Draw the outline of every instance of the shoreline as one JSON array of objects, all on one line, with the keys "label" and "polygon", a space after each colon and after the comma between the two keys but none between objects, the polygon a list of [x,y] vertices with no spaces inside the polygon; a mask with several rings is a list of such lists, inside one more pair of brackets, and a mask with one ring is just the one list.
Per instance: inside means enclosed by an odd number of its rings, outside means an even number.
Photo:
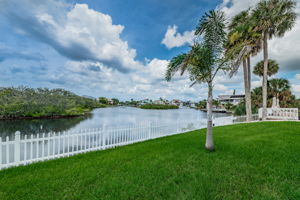
[{"label": "shoreline", "polygon": [[5,121],[22,120],[26,120],[43,119],[56,119],[73,118],[82,117],[86,116],[91,115],[91,112],[88,112],[88,113],[77,115],[61,115],[47,116],[31,117],[17,117],[1,118],[0,116],[0,121]]}]

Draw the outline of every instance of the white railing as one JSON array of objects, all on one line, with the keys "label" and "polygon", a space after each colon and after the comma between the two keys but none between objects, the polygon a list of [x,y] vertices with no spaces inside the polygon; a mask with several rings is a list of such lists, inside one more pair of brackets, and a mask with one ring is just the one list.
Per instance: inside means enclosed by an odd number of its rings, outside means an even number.
[{"label": "white railing", "polygon": [[[267,108],[267,119],[272,120],[298,120],[298,108]],[[263,109],[261,107],[259,110],[259,118],[261,119],[262,117],[262,113]]]},{"label": "white railing", "polygon": [[[13,139],[7,136],[6,138],[0,138],[0,169],[7,168],[13,166],[24,165],[40,161],[53,159],[91,151],[100,150],[111,148],[166,136],[178,134],[206,127],[206,120],[198,121],[179,122],[171,124],[163,124],[153,123],[131,126],[120,128],[107,128],[105,127],[77,132],[55,132],[33,135],[22,135],[18,130],[15,134]],[[214,119],[214,125],[216,126],[232,124],[235,118],[231,116],[229,117],[223,117]]]}]

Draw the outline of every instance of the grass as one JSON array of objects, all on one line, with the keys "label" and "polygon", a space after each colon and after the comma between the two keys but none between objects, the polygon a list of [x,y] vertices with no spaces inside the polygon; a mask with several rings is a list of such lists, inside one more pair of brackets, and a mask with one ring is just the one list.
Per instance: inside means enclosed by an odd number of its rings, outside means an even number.
[{"label": "grass", "polygon": [[190,133],[163,138],[104,151],[93,152],[81,155],[0,171],[0,200],[11,199],[15,200],[20,199],[40,200],[45,199],[86,199],[91,200],[102,199],[206,199],[210,200],[219,199],[254,199],[261,200],[266,199],[295,200],[300,199],[300,122],[264,122],[263,123],[241,124],[214,128],[216,151],[212,153],[206,152],[203,148],[205,137],[205,130],[190,132]]},{"label": "grass", "polygon": [[161,110],[168,109],[178,109],[180,108],[176,105],[159,104],[145,104],[140,106],[139,107],[139,108],[144,109],[157,109]]}]

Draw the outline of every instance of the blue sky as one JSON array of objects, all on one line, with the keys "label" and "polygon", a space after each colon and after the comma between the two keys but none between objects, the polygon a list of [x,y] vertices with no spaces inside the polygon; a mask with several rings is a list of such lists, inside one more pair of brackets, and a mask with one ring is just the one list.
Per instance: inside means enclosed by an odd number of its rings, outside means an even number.
[{"label": "blue sky", "polygon": [[[183,1],[175,0],[103,0],[99,1],[91,0],[68,0],[64,1],[52,0],[41,1],[37,0],[0,0],[0,86],[19,86],[61,88],[67,89],[81,95],[117,97],[123,100],[130,99],[157,98],[161,97],[169,99],[177,98],[197,101],[206,97],[206,85],[198,85],[192,88],[188,87],[190,83],[186,76],[181,77],[177,76],[174,81],[168,83],[164,81],[164,73],[169,60],[174,56],[187,50],[194,38],[193,30],[199,19],[206,11],[217,8],[223,10],[227,15],[228,19],[240,11],[255,4],[258,0],[222,0],[218,1],[206,0],[187,0]],[[277,77],[284,77],[289,79],[292,85],[293,92],[299,96],[300,92],[300,60],[299,56],[300,48],[300,30],[298,17],[296,27],[283,38],[270,41],[270,55],[280,63],[281,69]],[[239,93],[243,93],[242,72],[241,71],[231,80],[227,75],[219,74],[215,82],[215,89],[214,96],[231,93],[235,88]],[[253,75],[252,82],[254,87],[261,85],[261,80]],[[253,64],[261,59],[261,54],[253,59]],[[298,2],[297,12],[299,15],[300,11]]]},{"label": "blue sky", "polygon": [[115,1],[107,0],[97,1],[91,0],[86,1],[74,1],[77,2],[84,2],[88,4],[90,8],[94,9],[109,15],[113,18],[115,24],[121,24],[126,27],[121,36],[125,40],[129,42],[130,46],[131,47],[138,50],[137,59],[142,60],[145,58],[151,59],[155,58],[162,59],[168,59],[176,54],[186,50],[186,47],[172,49],[168,51],[161,41],[165,34],[168,26],[176,24],[179,28],[178,30],[180,33],[189,30],[193,30],[197,24],[198,20],[206,10],[214,9],[222,1],[202,0],[187,0],[183,1],[173,0],[113,0]]}]

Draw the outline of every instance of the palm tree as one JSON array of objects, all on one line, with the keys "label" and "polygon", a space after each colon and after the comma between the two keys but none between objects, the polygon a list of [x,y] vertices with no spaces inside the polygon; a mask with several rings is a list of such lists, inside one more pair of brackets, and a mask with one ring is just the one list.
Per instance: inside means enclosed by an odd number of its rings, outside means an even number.
[{"label": "palm tree", "polygon": [[213,151],[214,147],[212,131],[212,103],[213,99],[212,95],[213,91],[213,81],[218,71],[226,68],[225,61],[224,63],[222,58],[224,49],[223,48],[226,34],[225,29],[225,16],[223,12],[219,11],[209,11],[200,19],[199,24],[196,30],[195,34],[203,37],[203,41],[200,43],[196,43],[192,46],[190,51],[187,53],[181,54],[171,59],[167,69],[166,76],[166,80],[170,81],[172,77],[176,72],[180,70],[182,75],[187,71],[192,82],[191,86],[197,83],[206,83],[208,87],[207,110],[207,130],[205,148],[209,151]]},{"label": "palm tree", "polygon": [[254,107],[259,108],[262,106],[262,87],[256,87],[258,88],[254,88],[252,91],[252,100]]},{"label": "palm tree", "polygon": [[290,90],[290,85],[288,80],[281,78],[276,78],[269,80],[268,83],[269,90],[272,96],[277,98],[278,99],[283,92]]},{"label": "palm tree", "polygon": [[241,12],[234,17],[231,22],[229,26],[229,30],[228,39],[226,46],[226,55],[227,59],[231,60],[232,64],[232,67],[230,75],[232,77],[237,71],[242,62],[243,63],[244,81],[245,95],[246,109],[247,121],[251,121],[252,114],[251,97],[251,71],[250,56],[256,55],[261,49],[261,44],[260,40],[261,36],[258,32],[253,31],[254,27],[251,16],[248,10]]},{"label": "palm tree", "polygon": [[[277,73],[279,69],[279,64],[274,60],[269,59],[268,62],[268,70],[267,74],[269,77]],[[263,77],[264,64],[264,60],[263,60],[259,62],[255,65],[255,66],[253,70],[253,73],[258,76],[261,77]]]},{"label": "palm tree", "polygon": [[267,84],[268,62],[268,40],[274,37],[282,37],[287,31],[291,30],[295,23],[296,18],[296,14],[294,10],[296,6],[296,2],[292,0],[263,0],[258,3],[253,12],[253,18],[255,22],[255,31],[262,33],[262,37],[264,60],[263,83],[263,114],[262,119],[264,120],[266,119],[267,97]]}]

